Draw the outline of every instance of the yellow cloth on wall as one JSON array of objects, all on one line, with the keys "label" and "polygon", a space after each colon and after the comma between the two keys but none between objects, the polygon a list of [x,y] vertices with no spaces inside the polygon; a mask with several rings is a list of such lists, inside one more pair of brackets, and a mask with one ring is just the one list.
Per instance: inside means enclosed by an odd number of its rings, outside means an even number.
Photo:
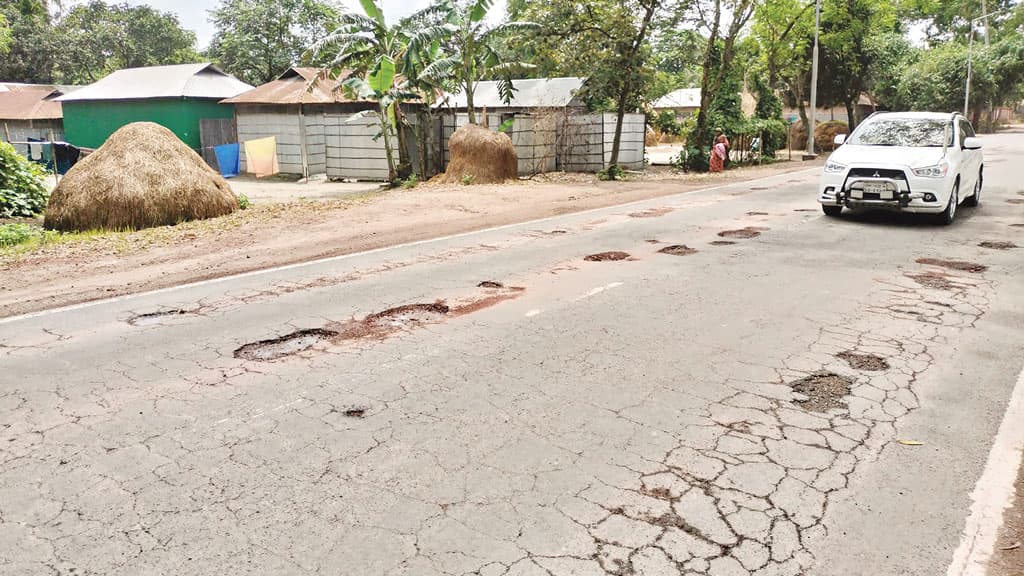
[{"label": "yellow cloth on wall", "polygon": [[254,174],[258,177],[263,177],[273,175],[279,173],[279,166],[276,151],[276,137],[268,137],[244,142],[247,171]]}]

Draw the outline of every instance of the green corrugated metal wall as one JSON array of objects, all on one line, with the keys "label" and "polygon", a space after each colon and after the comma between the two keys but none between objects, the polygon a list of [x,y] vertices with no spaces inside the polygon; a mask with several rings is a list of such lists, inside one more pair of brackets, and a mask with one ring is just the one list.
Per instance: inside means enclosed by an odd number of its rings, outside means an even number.
[{"label": "green corrugated metal wall", "polygon": [[190,147],[198,149],[200,145],[199,120],[210,118],[233,118],[234,106],[210,100],[182,99],[153,99],[149,100],[103,101],[73,101],[63,103],[65,140],[77,146],[87,148],[99,148],[111,134],[121,127],[132,122],[146,121],[155,122],[168,128]]}]

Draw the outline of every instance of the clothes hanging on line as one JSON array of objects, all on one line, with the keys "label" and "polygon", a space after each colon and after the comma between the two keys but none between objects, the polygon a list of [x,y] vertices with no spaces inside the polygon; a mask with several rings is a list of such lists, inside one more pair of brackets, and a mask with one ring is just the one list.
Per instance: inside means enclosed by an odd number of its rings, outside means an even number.
[{"label": "clothes hanging on line", "polygon": [[276,149],[276,137],[268,137],[244,142],[247,166],[247,171],[259,177],[265,177],[279,173],[279,167]]}]

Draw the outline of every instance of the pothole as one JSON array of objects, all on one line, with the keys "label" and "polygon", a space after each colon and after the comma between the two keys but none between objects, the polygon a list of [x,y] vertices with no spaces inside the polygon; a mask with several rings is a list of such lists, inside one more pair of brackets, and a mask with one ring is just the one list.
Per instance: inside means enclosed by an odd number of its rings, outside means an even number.
[{"label": "pothole", "polygon": [[1013,223],[1008,226],[1015,227],[1024,227],[1024,223]]},{"label": "pothole", "polygon": [[717,246],[722,246],[733,245],[737,244],[737,243],[733,241],[719,240],[718,241],[714,241],[710,242],[710,245]]},{"label": "pothole", "polygon": [[801,208],[799,209],[795,209],[792,211],[797,212],[816,212],[820,211],[816,209],[805,208]]},{"label": "pothole", "polygon": [[307,350],[320,342],[327,341],[339,334],[331,330],[317,329],[307,329],[294,332],[277,338],[260,341],[243,345],[234,351],[234,358],[256,361],[272,361]]},{"label": "pothole", "polygon": [[567,230],[557,229],[546,232],[545,233],[545,234],[550,235],[564,235],[568,233],[569,232]]},{"label": "pothole", "polygon": [[836,357],[846,362],[852,368],[856,370],[871,371],[883,371],[889,369],[890,366],[886,360],[879,356],[871,354],[865,354],[848,351],[837,354]]},{"label": "pothole", "polygon": [[673,211],[673,208],[664,207],[660,208],[653,208],[641,211],[631,213],[627,216],[634,218],[653,218],[663,216]]},{"label": "pothole", "polygon": [[979,247],[1000,250],[1004,250],[1018,248],[1018,247],[1015,243],[1007,241],[983,241],[978,244]]},{"label": "pothole", "polygon": [[771,190],[771,187],[763,186],[754,186],[756,187],[751,187],[750,190],[755,191]]},{"label": "pothole", "polygon": [[505,287],[502,283],[494,281],[483,281],[478,284],[477,287],[484,288],[499,289]]},{"label": "pothole", "polygon": [[645,241],[645,242],[649,244],[659,244],[662,242],[656,239],[649,239]]},{"label": "pothole", "polygon": [[766,212],[755,211],[751,211],[746,213],[747,216],[767,216],[770,214]]},{"label": "pothole", "polygon": [[436,322],[443,319],[450,311],[449,305],[439,302],[427,304],[419,303],[400,306],[372,314],[365,318],[364,323],[371,326],[386,328],[402,328],[427,323]]},{"label": "pothole", "polygon": [[341,414],[346,417],[353,418],[362,418],[367,414],[368,409],[364,407],[352,407],[341,411]]},{"label": "pothole", "polygon": [[589,255],[584,258],[585,261],[595,262],[612,261],[621,261],[630,258],[630,254],[622,251],[609,251]]},{"label": "pothole", "polygon": [[853,381],[840,375],[828,372],[821,372],[806,377],[788,384],[794,391],[807,397],[805,400],[794,400],[793,403],[806,410],[817,412],[826,412],[832,409],[845,407],[844,397],[850,394]]},{"label": "pothole", "polygon": [[660,253],[678,256],[685,256],[697,253],[698,251],[685,245],[670,245],[657,251]]},{"label": "pothole", "polygon": [[179,309],[170,309],[161,311],[143,314],[137,314],[128,319],[127,323],[131,325],[140,327],[158,325],[162,323],[165,319],[194,314],[194,311]]},{"label": "pothole", "polygon": [[975,263],[963,261],[929,258],[920,258],[915,261],[920,264],[936,266],[973,273],[980,273],[985,271],[989,268],[987,266]]},{"label": "pothole", "polygon": [[953,290],[959,285],[951,280],[949,276],[939,272],[929,271],[918,274],[906,274],[907,277],[923,287],[944,290]]},{"label": "pothole", "polygon": [[1024,204],[1024,199],[1010,199],[1006,200],[1007,203],[1016,204]]},{"label": "pothole", "polygon": [[718,236],[725,238],[731,238],[748,239],[757,237],[761,235],[761,232],[769,230],[768,228],[760,227],[745,227],[745,228],[733,230],[727,230],[719,232]]}]

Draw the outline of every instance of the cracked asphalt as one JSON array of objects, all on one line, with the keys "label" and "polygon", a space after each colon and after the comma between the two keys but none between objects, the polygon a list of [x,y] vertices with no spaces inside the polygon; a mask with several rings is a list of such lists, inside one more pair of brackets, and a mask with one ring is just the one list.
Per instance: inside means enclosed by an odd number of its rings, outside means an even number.
[{"label": "cracked asphalt", "polygon": [[[1024,242],[1024,207],[1007,202],[1024,190],[1011,165],[1024,151],[1024,133],[987,136],[986,190],[981,208],[963,210],[949,229],[890,214],[825,218],[814,206],[816,173],[799,173],[109,301],[0,323],[0,572],[5,575],[294,574],[409,575],[931,575],[945,573],[964,527],[970,500],[1024,359],[1024,249],[986,249],[981,242]],[[924,258],[982,263],[985,271],[955,270]],[[236,350],[273,340],[273,353],[235,356]],[[443,304],[402,310],[429,310],[431,314],[376,314],[402,305]],[[622,260],[586,261],[586,255],[625,251]]]}]

